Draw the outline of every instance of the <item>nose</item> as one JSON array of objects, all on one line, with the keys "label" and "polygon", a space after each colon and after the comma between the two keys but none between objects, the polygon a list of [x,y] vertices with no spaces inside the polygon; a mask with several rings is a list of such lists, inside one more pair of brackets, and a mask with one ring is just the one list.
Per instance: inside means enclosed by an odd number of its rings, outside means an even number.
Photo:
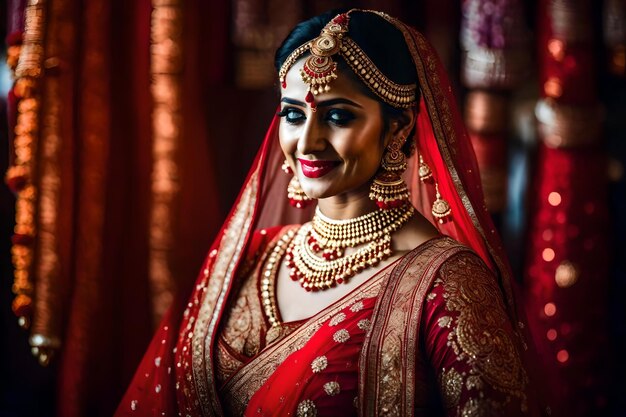
[{"label": "nose", "polygon": [[309,117],[299,138],[297,146],[297,149],[300,155],[305,155],[324,151],[327,145],[326,139],[324,136],[324,129],[320,128],[315,119],[315,112],[312,117]]}]

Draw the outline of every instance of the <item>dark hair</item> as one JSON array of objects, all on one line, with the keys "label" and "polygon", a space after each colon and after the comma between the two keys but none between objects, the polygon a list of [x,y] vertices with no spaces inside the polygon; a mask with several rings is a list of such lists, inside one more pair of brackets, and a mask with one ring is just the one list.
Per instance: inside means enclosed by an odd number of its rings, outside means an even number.
[{"label": "dark hair", "polygon": [[[350,15],[348,36],[354,40],[386,77],[398,84],[410,84],[415,83],[417,79],[412,58],[403,35],[395,26],[377,14],[369,12],[353,11]],[[326,24],[338,14],[348,11],[344,10],[331,10],[300,23],[292,30],[277,50],[275,56],[275,65],[278,72],[284,62],[295,49],[318,36]],[[383,135],[388,131],[391,120],[400,118],[403,113],[403,109],[396,108],[384,102],[372,91],[367,87],[344,60],[340,57],[338,65],[343,74],[348,74],[358,87],[367,95],[379,102],[384,123]],[[404,150],[409,155],[411,145],[408,140]],[[419,87],[417,93],[416,101],[419,101]]]}]

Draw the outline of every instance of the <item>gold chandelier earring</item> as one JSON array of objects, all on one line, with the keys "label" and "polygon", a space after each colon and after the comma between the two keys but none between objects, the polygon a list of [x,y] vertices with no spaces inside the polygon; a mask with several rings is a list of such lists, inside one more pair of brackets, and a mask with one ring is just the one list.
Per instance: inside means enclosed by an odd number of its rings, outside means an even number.
[{"label": "gold chandelier earring", "polygon": [[439,191],[438,184],[435,182],[436,199],[433,203],[432,209],[431,211],[434,218],[441,224],[442,224],[449,220],[449,216],[451,215],[452,211],[450,206],[448,202],[444,199],[442,197]]},{"label": "gold chandelier earring", "polygon": [[307,207],[313,200],[306,195],[302,189],[298,179],[291,168],[286,160],[282,163],[281,169],[287,174],[294,174],[288,185],[287,190],[287,196],[290,203],[293,207],[301,209]]},{"label": "gold chandelier earring", "polygon": [[386,150],[382,160],[381,167],[376,175],[370,188],[369,198],[374,201],[380,209],[386,210],[402,206],[409,200],[409,194],[407,185],[400,175],[405,171],[407,167],[406,157],[401,148],[406,138],[402,138],[398,140],[392,140]]},{"label": "gold chandelier earring", "polygon": [[419,166],[418,170],[419,176],[420,181],[424,183],[429,182],[432,180],[432,176],[433,178],[432,172],[430,168],[424,161],[421,154],[419,156]]}]

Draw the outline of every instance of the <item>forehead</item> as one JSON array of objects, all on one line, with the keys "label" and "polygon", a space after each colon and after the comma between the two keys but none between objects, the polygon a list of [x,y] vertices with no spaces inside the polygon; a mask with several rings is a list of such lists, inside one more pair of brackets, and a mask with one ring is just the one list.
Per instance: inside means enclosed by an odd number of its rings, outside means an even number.
[{"label": "forehead", "polygon": [[[330,82],[330,91],[318,94],[315,100],[321,100],[326,97],[347,96],[354,98],[366,99],[375,102],[377,101],[366,95],[362,90],[367,88],[364,84],[362,87],[357,85],[357,81],[353,79],[354,75],[349,73],[350,69],[345,69],[340,65],[337,71],[337,78]],[[281,88],[281,96],[299,99],[304,99],[308,91],[308,84],[304,83],[301,77],[300,72],[308,55],[305,55],[296,61],[287,73],[285,78],[286,84],[286,88]]]}]

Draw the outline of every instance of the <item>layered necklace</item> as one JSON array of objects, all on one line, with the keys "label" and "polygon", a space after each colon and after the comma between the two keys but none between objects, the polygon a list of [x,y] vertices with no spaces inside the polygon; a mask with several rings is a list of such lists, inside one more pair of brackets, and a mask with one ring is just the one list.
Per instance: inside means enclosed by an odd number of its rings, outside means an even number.
[{"label": "layered necklace", "polygon": [[[302,226],[287,248],[285,259],[290,272],[290,277],[308,291],[324,290],[349,281],[349,279],[366,268],[375,266],[392,255],[391,234],[409,221],[415,210],[411,203],[387,210],[377,210],[356,218],[343,220],[333,220],[323,215],[318,206],[311,222]],[[357,248],[353,253],[346,255],[345,248]]]}]

